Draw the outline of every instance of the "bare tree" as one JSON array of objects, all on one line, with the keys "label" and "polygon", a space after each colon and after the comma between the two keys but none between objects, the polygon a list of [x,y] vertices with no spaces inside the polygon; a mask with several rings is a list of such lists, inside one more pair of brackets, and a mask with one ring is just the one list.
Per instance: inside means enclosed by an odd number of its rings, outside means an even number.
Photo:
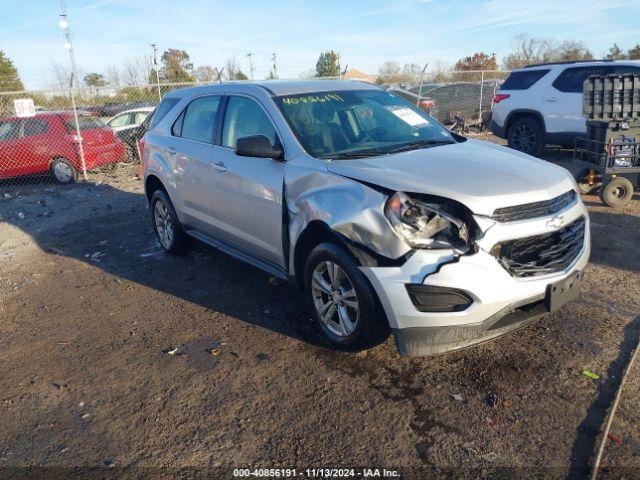
[{"label": "bare tree", "polygon": [[379,67],[378,71],[379,75],[384,76],[398,75],[401,71],[401,67],[397,62],[393,61],[386,61]]},{"label": "bare tree", "polygon": [[549,39],[531,37],[528,33],[523,33],[516,36],[513,42],[513,51],[503,59],[503,67],[510,70],[519,68],[530,64],[551,61],[554,55],[554,48],[553,41]]},{"label": "bare tree", "polygon": [[235,56],[226,60],[225,66],[224,68],[226,72],[226,78],[229,80],[247,80],[247,76],[242,72],[239,65],[236,60]]},{"label": "bare tree", "polygon": [[438,60],[434,65],[432,69],[430,68],[429,74],[427,78],[429,82],[437,83],[441,83],[446,82],[451,80],[452,74],[452,70],[451,65],[444,61]]},{"label": "bare tree", "polygon": [[418,81],[422,72],[423,67],[415,63],[408,63],[403,66],[402,71],[403,74],[413,79],[413,81]]},{"label": "bare tree", "polygon": [[196,68],[193,72],[193,74],[199,82],[207,83],[217,81],[218,75],[216,69],[208,65],[204,65]]},{"label": "bare tree", "polygon": [[146,56],[138,56],[126,60],[123,65],[120,73],[120,77],[123,83],[130,86],[139,85],[145,85],[148,81],[149,75],[152,70],[152,62],[150,58]]},{"label": "bare tree", "polygon": [[71,69],[62,64],[54,62],[50,65],[50,69],[53,79],[52,84],[53,88],[61,90],[68,89],[71,84]]},{"label": "bare tree", "polygon": [[380,84],[386,84],[402,82],[411,82],[416,80],[410,73],[403,72],[399,64],[394,61],[386,61],[378,68],[378,77],[375,81]]},{"label": "bare tree", "polygon": [[562,41],[554,50],[553,55],[553,61],[565,61],[588,60],[593,60],[593,53],[588,49],[583,41],[569,40]]},{"label": "bare tree", "polygon": [[106,76],[108,83],[112,86],[117,88],[121,86],[121,78],[119,70],[117,66],[112,64],[107,67],[106,72]]}]

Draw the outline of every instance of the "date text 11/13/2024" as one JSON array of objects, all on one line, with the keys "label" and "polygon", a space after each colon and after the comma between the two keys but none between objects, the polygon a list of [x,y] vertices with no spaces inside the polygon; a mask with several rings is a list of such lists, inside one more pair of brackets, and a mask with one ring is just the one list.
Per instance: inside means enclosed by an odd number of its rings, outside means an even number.
[{"label": "date text 11/13/2024", "polygon": [[397,470],[392,470],[375,468],[353,469],[349,468],[345,469],[337,468],[309,468],[305,469],[283,468],[259,468],[255,469],[233,469],[233,477],[263,477],[274,478],[272,477],[291,478],[299,477],[306,478],[400,478],[401,474]]}]

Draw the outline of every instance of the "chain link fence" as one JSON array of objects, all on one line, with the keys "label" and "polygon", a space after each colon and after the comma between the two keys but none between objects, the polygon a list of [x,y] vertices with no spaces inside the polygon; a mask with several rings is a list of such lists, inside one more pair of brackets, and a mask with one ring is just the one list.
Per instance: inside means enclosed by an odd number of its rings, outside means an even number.
[{"label": "chain link fence", "polygon": [[[141,86],[110,87],[12,92],[0,92],[0,190],[11,197],[10,188],[37,185],[69,184],[77,181],[99,181],[100,175],[115,171],[134,176],[141,156],[140,143],[153,111],[165,93],[171,90],[194,86],[198,83],[172,84],[161,83]],[[421,78],[394,75],[366,74],[356,71],[348,71],[339,78],[367,81],[378,85],[416,105],[453,130],[464,131],[487,128],[490,119],[494,93],[509,73],[504,71],[472,71],[424,72]]]}]

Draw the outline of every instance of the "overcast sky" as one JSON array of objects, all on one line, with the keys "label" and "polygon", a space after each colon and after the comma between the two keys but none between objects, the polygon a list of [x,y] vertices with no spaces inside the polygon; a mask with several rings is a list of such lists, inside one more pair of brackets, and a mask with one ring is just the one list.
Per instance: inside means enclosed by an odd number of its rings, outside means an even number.
[{"label": "overcast sky", "polygon": [[[78,62],[83,72],[105,72],[108,64],[118,64],[132,57],[150,54],[150,43],[157,43],[160,49],[173,48],[186,49],[195,65],[222,66],[226,58],[235,55],[244,70],[248,71],[246,53],[253,52],[257,78],[264,78],[269,71],[271,52],[277,52],[280,77],[295,77],[313,67],[320,52],[332,48],[341,54],[341,63],[373,74],[385,60],[395,60],[401,64],[446,61],[452,64],[459,58],[480,51],[497,54],[500,61],[510,50],[513,38],[521,32],[561,40],[569,38],[584,41],[597,57],[602,56],[614,41],[626,50],[640,41],[640,0],[457,0],[396,0],[348,1],[330,0],[226,1],[204,0],[66,0]],[[51,62],[68,62],[61,31],[58,25],[59,4],[57,0],[4,1],[0,22],[0,47],[16,64],[27,88],[44,88],[52,83]]]}]

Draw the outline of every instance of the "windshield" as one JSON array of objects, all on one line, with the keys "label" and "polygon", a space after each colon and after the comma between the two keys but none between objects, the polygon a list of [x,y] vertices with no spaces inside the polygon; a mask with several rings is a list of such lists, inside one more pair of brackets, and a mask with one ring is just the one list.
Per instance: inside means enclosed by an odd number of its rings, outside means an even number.
[{"label": "windshield", "polygon": [[294,133],[310,155],[319,158],[348,158],[380,155],[441,144],[455,143],[449,131],[432,118],[405,100],[381,90],[363,90],[361,91],[339,91],[279,96],[274,99],[286,118]]}]

